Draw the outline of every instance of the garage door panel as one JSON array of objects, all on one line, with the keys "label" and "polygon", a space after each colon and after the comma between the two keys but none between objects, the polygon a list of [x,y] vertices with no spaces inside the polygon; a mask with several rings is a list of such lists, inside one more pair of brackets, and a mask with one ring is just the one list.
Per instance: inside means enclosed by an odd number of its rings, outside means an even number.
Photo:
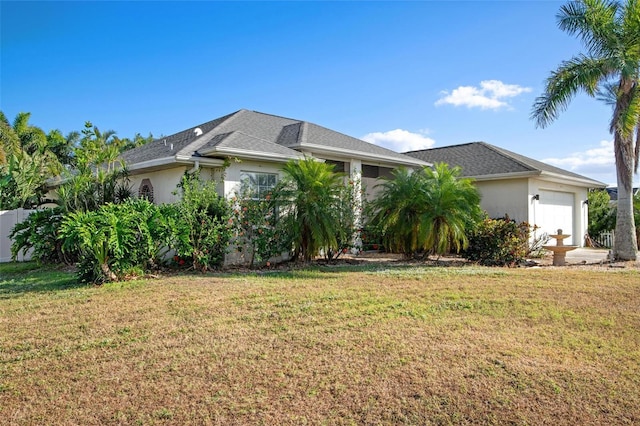
[{"label": "garage door panel", "polygon": [[564,234],[571,234],[572,236],[564,240],[564,244],[573,244],[574,238],[574,228],[573,224],[574,212],[574,194],[570,193],[555,191],[539,191],[540,198],[536,207],[536,223],[540,229],[535,233],[539,235],[542,233],[554,234],[561,228]]}]

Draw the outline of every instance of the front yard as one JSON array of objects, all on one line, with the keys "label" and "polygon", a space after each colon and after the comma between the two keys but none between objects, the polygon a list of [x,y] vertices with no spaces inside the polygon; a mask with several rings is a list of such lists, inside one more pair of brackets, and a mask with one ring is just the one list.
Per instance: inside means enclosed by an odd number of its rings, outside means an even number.
[{"label": "front yard", "polygon": [[33,269],[29,265],[0,265],[0,416],[8,424],[340,424],[638,424],[640,420],[640,271],[636,270],[603,268],[528,269],[404,266],[378,264],[273,272],[176,276],[94,287],[76,285],[70,272]]}]

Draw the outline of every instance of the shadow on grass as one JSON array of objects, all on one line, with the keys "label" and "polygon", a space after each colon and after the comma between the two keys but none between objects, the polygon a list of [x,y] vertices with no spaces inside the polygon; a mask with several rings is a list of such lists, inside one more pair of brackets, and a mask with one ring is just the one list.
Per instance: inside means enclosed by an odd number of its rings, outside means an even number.
[{"label": "shadow on grass", "polygon": [[77,288],[86,287],[86,284],[79,283],[73,272],[67,271],[51,266],[41,266],[34,262],[18,262],[14,263],[4,263],[0,264],[0,299],[7,299],[19,296],[26,293],[50,292],[55,291]]}]

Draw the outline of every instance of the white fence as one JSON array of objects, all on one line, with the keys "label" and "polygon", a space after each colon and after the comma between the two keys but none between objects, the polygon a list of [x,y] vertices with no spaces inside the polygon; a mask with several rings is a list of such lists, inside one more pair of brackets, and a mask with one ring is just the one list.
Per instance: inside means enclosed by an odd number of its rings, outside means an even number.
[{"label": "white fence", "polygon": [[595,237],[592,237],[592,240],[600,246],[603,247],[607,248],[611,248],[613,247],[614,237],[614,230],[610,230],[612,231],[604,232]]},{"label": "white fence", "polygon": [[[18,210],[0,211],[0,262],[11,262],[11,249],[12,241],[9,237],[9,235],[15,226],[25,220],[34,210],[16,209]],[[30,253],[28,253],[24,256],[20,252],[16,260],[21,261],[30,260]]]}]

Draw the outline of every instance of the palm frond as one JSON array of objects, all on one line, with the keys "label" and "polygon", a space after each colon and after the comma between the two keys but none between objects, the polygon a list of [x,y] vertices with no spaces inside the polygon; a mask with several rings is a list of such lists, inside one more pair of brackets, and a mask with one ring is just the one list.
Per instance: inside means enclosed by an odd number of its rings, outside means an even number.
[{"label": "palm frond", "polygon": [[600,82],[607,80],[614,72],[610,59],[593,58],[581,55],[562,63],[557,70],[551,72],[551,76],[547,79],[544,93],[536,99],[532,110],[531,117],[536,123],[536,127],[545,127],[557,118],[561,112],[566,110],[570,102],[577,93],[583,91],[592,97],[597,94]]}]

